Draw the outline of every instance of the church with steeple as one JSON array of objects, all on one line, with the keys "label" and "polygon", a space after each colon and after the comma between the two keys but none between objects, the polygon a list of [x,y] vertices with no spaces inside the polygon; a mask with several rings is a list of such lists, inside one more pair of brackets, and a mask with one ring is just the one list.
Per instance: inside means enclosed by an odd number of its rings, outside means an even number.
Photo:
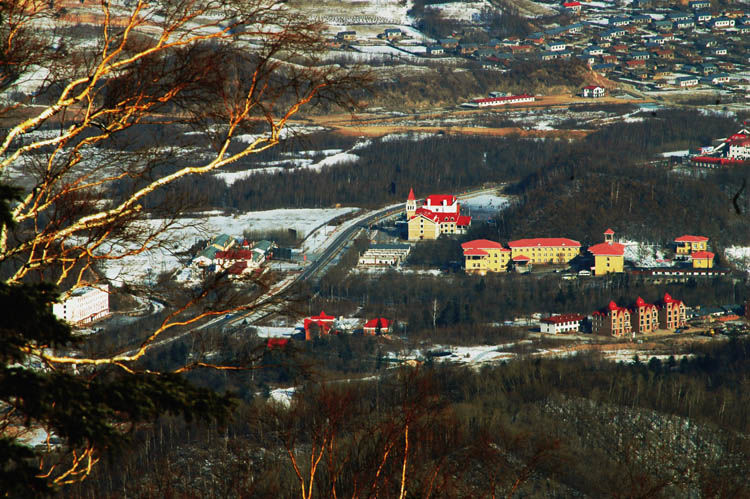
[{"label": "church with steeple", "polygon": [[405,214],[408,225],[408,240],[413,241],[428,239],[436,239],[442,234],[461,234],[466,232],[471,222],[471,217],[460,214],[460,205],[457,198],[452,195],[429,195],[419,207],[413,189],[410,190],[405,207]]}]

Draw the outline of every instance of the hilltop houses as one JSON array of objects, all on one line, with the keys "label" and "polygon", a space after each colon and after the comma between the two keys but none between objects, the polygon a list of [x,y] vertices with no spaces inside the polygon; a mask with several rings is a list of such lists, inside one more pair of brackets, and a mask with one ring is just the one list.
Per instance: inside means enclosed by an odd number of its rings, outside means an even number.
[{"label": "hilltop houses", "polygon": [[647,303],[639,296],[636,300],[635,304],[630,308],[631,327],[633,332],[643,334],[653,332],[657,330],[659,325],[658,308],[656,305]]},{"label": "hilltop houses", "polygon": [[674,299],[666,292],[664,296],[657,304],[659,308],[658,312],[659,318],[659,323],[662,329],[674,330],[683,327],[687,324],[686,307],[682,301]]},{"label": "hilltop houses", "polygon": [[[722,166],[731,166],[750,162],[750,132],[746,129],[742,129],[723,140],[716,147],[710,146],[700,148],[700,153],[695,155],[691,156],[690,160],[693,165],[710,168],[716,168]],[[713,79],[719,77],[723,79],[724,75],[717,74],[713,74],[708,77]]]},{"label": "hilltop houses", "polygon": [[229,278],[241,278],[247,274],[259,268],[270,258],[272,251],[276,246],[272,241],[263,240],[252,243],[243,239],[240,243],[227,234],[222,234],[213,238],[204,249],[193,259],[192,263],[197,266],[206,269],[226,272]]},{"label": "hilltop houses", "polygon": [[639,296],[632,307],[621,307],[611,300],[607,307],[596,311],[592,315],[592,333],[596,335],[621,337],[633,334],[641,334],[652,333],[658,329],[673,330],[687,326],[686,305],[680,300],[676,300],[666,293],[662,299],[653,304],[648,303]]},{"label": "hilltop houses", "polygon": [[563,238],[532,238],[510,241],[507,249],[500,243],[483,239],[470,241],[462,244],[466,273],[484,275],[488,272],[504,272],[509,270],[510,264],[518,271],[528,271],[533,264],[563,264],[567,263],[578,255],[581,247],[579,242],[571,239]]},{"label": "hilltop houses", "polygon": [[409,193],[406,204],[405,211],[408,227],[407,240],[412,241],[437,239],[442,234],[464,234],[471,223],[471,216],[461,215],[460,205],[456,197],[452,195],[431,195],[427,197],[421,207],[417,207],[417,202],[412,188]]}]

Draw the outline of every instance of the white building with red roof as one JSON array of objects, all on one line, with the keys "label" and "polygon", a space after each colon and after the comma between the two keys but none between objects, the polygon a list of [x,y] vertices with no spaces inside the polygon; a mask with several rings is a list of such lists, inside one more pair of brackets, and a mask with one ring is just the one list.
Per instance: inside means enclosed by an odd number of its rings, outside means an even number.
[{"label": "white building with red roof", "polygon": [[546,318],[540,320],[540,329],[542,333],[553,334],[566,334],[575,333],[580,331],[582,321],[585,317],[583,315],[575,314],[564,314],[560,315],[556,315]]},{"label": "white building with red roof", "polygon": [[523,256],[528,258],[529,263],[534,264],[562,264],[567,263],[579,254],[581,246],[580,242],[571,239],[563,238],[530,238],[511,241],[507,244],[511,250],[511,257],[515,262],[517,257]]},{"label": "white building with red roof", "polygon": [[592,98],[599,98],[605,96],[605,88],[600,86],[590,85],[582,88],[582,96]]},{"label": "white building with red roof", "polygon": [[370,335],[383,334],[387,334],[391,332],[391,328],[393,324],[393,321],[385,318],[379,317],[381,318],[375,318],[368,321],[364,324],[363,329],[364,333]]}]

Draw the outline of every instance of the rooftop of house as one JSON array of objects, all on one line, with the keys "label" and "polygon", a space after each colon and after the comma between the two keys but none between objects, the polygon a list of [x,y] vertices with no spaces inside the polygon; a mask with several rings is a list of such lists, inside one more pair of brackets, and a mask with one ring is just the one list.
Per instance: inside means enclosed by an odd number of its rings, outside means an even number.
[{"label": "rooftop of house", "polygon": [[542,247],[579,247],[581,246],[580,242],[571,239],[563,238],[526,238],[508,242],[508,247],[513,248]]},{"label": "rooftop of house", "polygon": [[688,242],[692,243],[697,242],[706,242],[710,239],[708,237],[691,235],[684,235],[675,239],[674,241],[679,243],[684,242]]},{"label": "rooftop of house", "polygon": [[624,256],[625,245],[621,243],[613,242],[604,242],[589,247],[588,251],[595,256]]},{"label": "rooftop of house", "polygon": [[539,321],[542,322],[552,324],[557,324],[567,322],[575,322],[583,320],[585,317],[579,314],[561,314],[542,319]]},{"label": "rooftop of house", "polygon": [[463,243],[461,245],[464,250],[477,249],[497,249],[506,251],[510,251],[503,247],[501,243],[485,239],[477,239],[479,240],[474,240]]}]

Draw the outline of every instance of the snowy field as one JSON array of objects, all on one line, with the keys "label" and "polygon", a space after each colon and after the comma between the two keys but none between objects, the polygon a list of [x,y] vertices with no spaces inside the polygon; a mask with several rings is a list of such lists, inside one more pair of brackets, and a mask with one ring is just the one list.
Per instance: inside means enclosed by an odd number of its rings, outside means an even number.
[{"label": "snowy field", "polygon": [[[187,262],[181,261],[178,254],[188,250],[197,240],[206,239],[224,233],[236,238],[241,238],[244,231],[295,230],[303,237],[308,236],[327,222],[337,217],[357,210],[357,208],[332,208],[330,209],[283,209],[249,212],[232,216],[224,215],[219,212],[209,212],[200,214],[200,218],[182,218],[168,228],[162,240],[163,244],[154,249],[140,254],[106,262],[104,266],[106,277],[116,284],[142,281],[151,282],[159,273],[172,271],[186,266]],[[164,228],[166,221],[157,219],[146,222],[152,229]],[[316,249],[313,244],[327,241],[330,233],[324,237],[312,239],[307,249]],[[196,277],[188,269],[177,277],[183,280],[190,280]]]},{"label": "snowy field", "polygon": [[483,194],[471,198],[467,198],[460,200],[462,211],[478,220],[488,218],[509,205],[509,197],[501,196],[494,194]]},{"label": "snowy field", "polygon": [[624,255],[626,260],[639,267],[655,267],[664,266],[659,261],[665,259],[663,250],[660,246],[634,241],[626,241],[622,240],[618,241],[626,246]]},{"label": "snowy field", "polygon": [[725,257],[740,269],[750,274],[750,247],[730,246],[725,249]]}]

